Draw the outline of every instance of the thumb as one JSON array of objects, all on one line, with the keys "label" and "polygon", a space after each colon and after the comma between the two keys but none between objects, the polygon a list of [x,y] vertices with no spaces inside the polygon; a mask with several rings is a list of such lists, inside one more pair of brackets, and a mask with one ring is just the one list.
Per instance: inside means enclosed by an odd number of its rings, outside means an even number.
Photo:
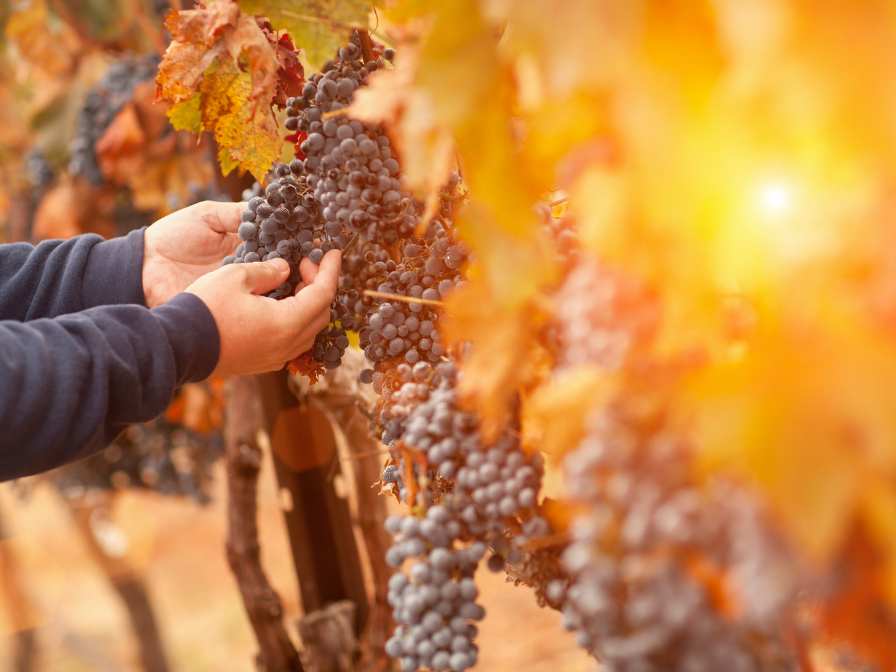
[{"label": "thumb", "polygon": [[289,265],[285,259],[278,258],[268,261],[243,264],[244,274],[244,286],[254,294],[263,294],[275,289],[286,280],[290,273]]}]

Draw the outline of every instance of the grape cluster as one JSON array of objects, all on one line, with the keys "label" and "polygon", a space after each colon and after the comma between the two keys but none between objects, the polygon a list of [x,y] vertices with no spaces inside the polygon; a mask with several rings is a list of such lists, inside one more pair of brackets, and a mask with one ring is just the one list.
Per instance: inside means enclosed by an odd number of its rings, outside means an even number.
[{"label": "grape cluster", "polygon": [[[247,263],[282,258],[289,262],[291,273],[282,285],[267,295],[279,299],[293,295],[301,281],[299,266],[302,259],[306,257],[317,264],[330,249],[342,249],[347,243],[340,229],[328,225],[322,218],[319,205],[308,186],[308,176],[301,161],[295,159],[290,165],[280,164],[275,165],[264,188],[257,183],[242,196],[248,201],[247,208],[242,214],[238,232],[241,242],[233,255],[225,258],[224,263]],[[311,352],[313,359],[327,368],[334,368],[338,366],[349,343],[346,331],[352,325],[340,320],[339,302],[337,298],[331,309],[330,325],[317,335]]]},{"label": "grape cluster", "polygon": [[55,179],[55,172],[44,152],[36,148],[29,151],[25,157],[25,167],[29,182],[31,186],[31,192],[35,201],[39,201],[43,195]]},{"label": "grape cluster", "polygon": [[77,118],[75,135],[70,147],[71,155],[69,169],[72,174],[82,176],[95,185],[103,185],[104,177],[99,167],[95,151],[95,144],[102,136],[120,110],[131,100],[135,87],[140,83],[154,80],[160,59],[156,54],[140,57],[130,57],[117,60],[111,65],[98,83],[88,93]]},{"label": "grape cluster", "polygon": [[[566,627],[576,632],[578,643],[598,658],[608,672],[679,670],[690,671],[732,670],[739,672],[793,671],[798,668],[779,632],[780,617],[793,592],[793,577],[781,548],[775,547],[750,502],[730,486],[706,493],[691,481],[685,447],[658,423],[644,422],[621,407],[599,412],[583,442],[565,460],[565,480],[571,497],[582,507],[571,528],[572,541],[561,558],[569,578],[554,580],[545,591],[549,602],[562,608]],[[743,586],[743,612],[737,619],[721,614],[711,587],[691,570],[697,557]]]},{"label": "grape cluster", "polygon": [[365,241],[353,248],[348,249],[343,253],[339,290],[335,307],[341,323],[349,330],[360,331],[373,304],[373,300],[364,293],[370,290],[376,290],[380,280],[385,274],[395,269],[396,265],[385,248],[374,241]]},{"label": "grape cluster", "polygon": [[329,62],[305,84],[302,96],[288,100],[286,128],[293,132],[315,200],[319,203],[324,221],[332,230],[365,235],[366,239],[388,245],[413,232],[418,222],[418,203],[401,189],[399,161],[384,130],[337,113],[348,105],[356,89],[367,83],[369,74],[385,66],[382,58],[363,59],[360,40],[356,39],[338,50],[337,58]]},{"label": "grape cluster", "polygon": [[659,317],[658,303],[647,289],[626,276],[592,260],[581,260],[572,267],[555,295],[552,303],[554,310],[550,337],[560,366],[595,365],[607,370],[621,370],[633,353],[641,352],[640,346],[650,341],[655,333]]},{"label": "grape cluster", "polygon": [[[476,416],[459,408],[456,389],[458,376],[453,364],[445,361],[435,369],[421,361],[414,366],[400,365],[406,381],[389,396],[389,417],[384,426],[386,442],[402,449],[387,479],[396,483],[403,502],[426,511],[421,519],[413,515],[389,518],[386,529],[397,538],[385,557],[390,566],[411,565],[407,574],[395,574],[390,585],[390,601],[399,627],[387,646],[387,653],[400,659],[402,669],[465,670],[476,663],[475,628],[471,622],[483,618],[484,610],[474,602],[477,592],[473,574],[490,546],[503,549],[503,553],[491,556],[488,564],[494,569],[503,567],[505,555],[516,559],[526,541],[547,534],[547,523],[535,512],[543,467],[539,456],[525,456],[514,433],[508,431],[486,445],[482,440]],[[414,501],[409,501],[411,491],[400,475],[409,468],[418,487]]]},{"label": "grape cluster", "polygon": [[97,490],[146,489],[165,495],[188,497],[201,504],[209,503],[210,499],[214,463],[224,454],[223,438],[219,432],[205,434],[194,431],[161,417],[148,423],[132,425],[110,445],[97,455],[61,468],[52,473],[53,482],[64,496],[77,500]]},{"label": "grape cluster", "polygon": [[290,166],[279,164],[274,167],[272,178],[263,191],[257,190],[248,200],[247,209],[242,213],[238,233],[241,242],[232,256],[225,258],[224,263],[248,263],[283,258],[290,263],[291,273],[281,286],[269,293],[272,298],[284,298],[294,293],[300,281],[299,264],[302,258],[308,257],[317,263],[334,244],[320,225],[317,204],[307,191],[303,176],[294,174]]},{"label": "grape cluster", "polygon": [[385,528],[396,537],[397,543],[389,549],[386,558],[391,566],[399,566],[407,559],[414,559],[408,574],[399,572],[390,577],[388,598],[398,626],[386,645],[387,654],[398,659],[402,672],[412,672],[424,667],[437,672],[448,671],[461,672],[476,664],[479,649],[474,642],[478,631],[474,623],[484,617],[486,610],[476,602],[478,590],[473,576],[480,561],[486,553],[485,543],[477,542],[465,547],[455,547],[462,533],[462,525],[445,506],[435,505],[428,509],[424,518],[394,516],[387,519]]},{"label": "grape cluster", "polygon": [[[423,239],[411,238],[403,245],[401,262],[384,264],[383,274],[375,290],[382,293],[407,296],[427,302],[440,302],[463,281],[459,271],[467,256],[463,247],[452,240],[451,232],[442,220],[434,220]],[[368,316],[365,327],[360,331],[360,343],[368,360],[375,363],[396,358],[411,365],[421,362],[437,363],[447,354],[438,332],[439,306],[435,303],[386,301],[378,305]]]}]

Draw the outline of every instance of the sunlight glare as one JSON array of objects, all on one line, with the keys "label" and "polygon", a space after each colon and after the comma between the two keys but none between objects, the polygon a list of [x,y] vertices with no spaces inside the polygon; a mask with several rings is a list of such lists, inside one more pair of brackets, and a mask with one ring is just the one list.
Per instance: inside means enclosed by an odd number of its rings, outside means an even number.
[{"label": "sunlight glare", "polygon": [[767,181],[760,185],[757,196],[759,207],[762,213],[770,217],[782,217],[793,211],[795,196],[793,186],[783,181]]}]

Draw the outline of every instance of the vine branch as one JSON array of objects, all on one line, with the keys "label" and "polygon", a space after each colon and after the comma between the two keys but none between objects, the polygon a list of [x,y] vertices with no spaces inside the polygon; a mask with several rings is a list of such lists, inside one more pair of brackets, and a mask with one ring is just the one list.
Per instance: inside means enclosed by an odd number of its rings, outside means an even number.
[{"label": "vine branch", "polygon": [[232,380],[228,402],[226,426],[226,467],[228,494],[228,528],[226,548],[228,562],[238,585],[247,614],[259,645],[256,666],[259,672],[290,672],[303,670],[298,652],[290,639],[283,623],[283,610],[280,598],[271,585],[261,564],[257,522],[257,481],[262,462],[262,453],[256,438],[262,422],[256,380],[250,377],[242,377]]}]

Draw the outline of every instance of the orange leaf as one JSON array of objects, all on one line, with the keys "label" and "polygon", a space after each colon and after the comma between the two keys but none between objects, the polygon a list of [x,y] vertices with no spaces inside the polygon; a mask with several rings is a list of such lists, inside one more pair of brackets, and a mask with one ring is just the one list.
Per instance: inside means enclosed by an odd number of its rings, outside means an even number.
[{"label": "orange leaf", "polygon": [[477,409],[482,420],[482,432],[486,440],[494,439],[507,422],[512,402],[520,389],[538,373],[538,361],[529,355],[537,346],[537,335],[541,319],[539,313],[526,301],[501,312],[502,319],[495,320],[496,306],[488,286],[482,281],[470,281],[465,287],[452,293],[448,300],[445,315],[442,321],[444,334],[449,343],[470,342],[472,346],[469,356],[463,361],[463,375],[460,386],[462,396]]},{"label": "orange leaf", "polygon": [[276,95],[277,73],[280,66],[272,36],[263,31],[254,17],[241,14],[238,6],[230,0],[213,0],[201,8],[170,13],[166,23],[173,39],[166,51],[157,78],[159,97],[175,104],[188,99],[198,91],[201,80],[210,66],[217,60],[228,60],[239,69],[247,69],[252,78],[251,100],[261,106],[263,114]]},{"label": "orange leaf", "polygon": [[539,450],[557,458],[575,448],[584,434],[589,415],[604,404],[608,400],[612,387],[607,374],[596,367],[578,367],[556,375],[535,391],[525,404],[523,415],[523,431],[526,445],[537,445]]},{"label": "orange leaf", "polygon": [[80,183],[66,180],[61,182],[49,191],[42,200],[35,215],[33,236],[37,239],[68,238],[83,233],[82,223],[87,205],[86,193],[87,187]]},{"label": "orange leaf", "polygon": [[140,171],[144,162],[143,151],[147,140],[140,124],[134,105],[130,102],[120,110],[96,145],[97,158],[103,174],[110,180],[118,184],[125,184],[132,175]]}]

